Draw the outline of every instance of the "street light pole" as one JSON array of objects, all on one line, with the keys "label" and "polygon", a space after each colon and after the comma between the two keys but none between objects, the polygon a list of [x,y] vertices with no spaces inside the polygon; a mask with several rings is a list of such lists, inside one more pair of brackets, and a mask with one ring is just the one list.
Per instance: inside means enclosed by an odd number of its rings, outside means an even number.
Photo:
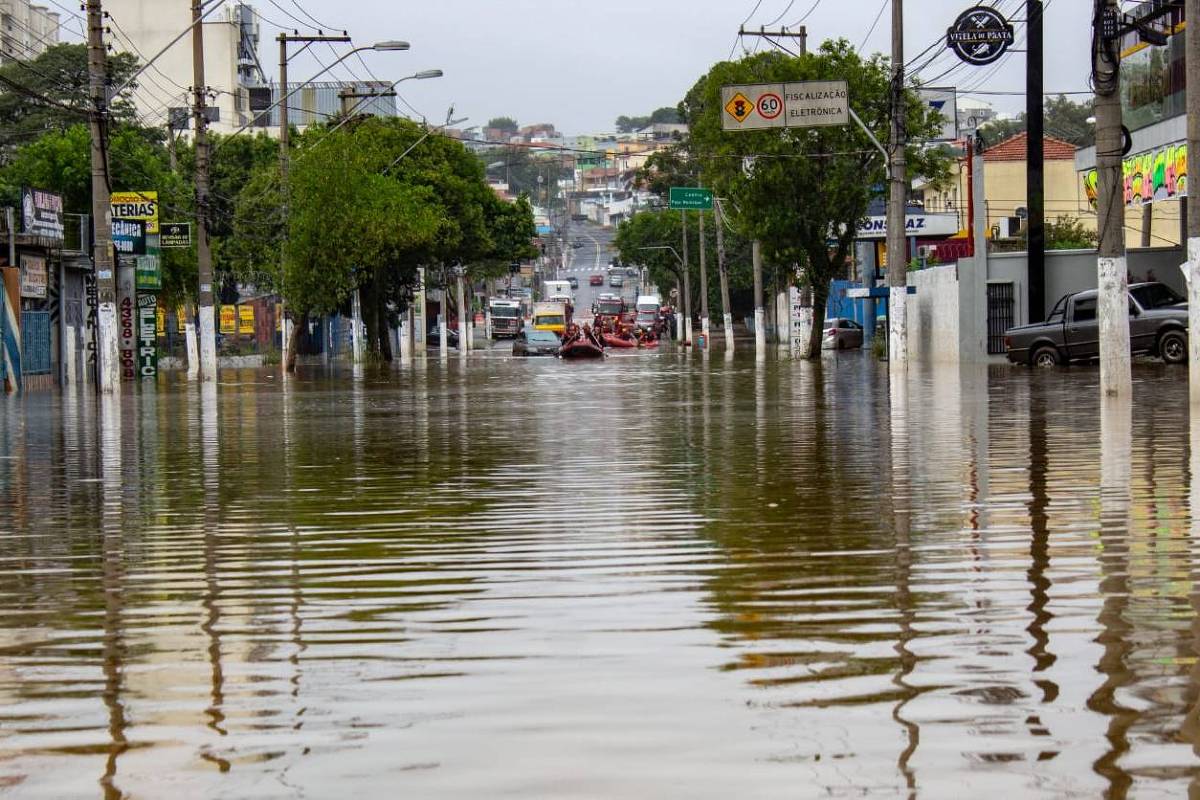
[{"label": "street light pole", "polygon": [[[887,280],[889,288],[889,322],[888,358],[893,376],[902,375],[907,369],[908,326],[907,321],[907,270],[905,217],[907,197],[905,114],[906,110],[904,78],[903,0],[892,0],[891,99],[890,164],[889,169],[890,193],[887,211]],[[814,314],[823,313],[822,309],[814,309]]]},{"label": "street light pole", "polygon": [[[1188,285],[1189,330],[1189,377],[1190,399],[1193,406],[1200,405],[1200,196],[1187,200],[1184,205],[1187,209],[1187,252],[1189,276]],[[1186,96],[1188,153],[1200,154],[1200,57],[1193,57],[1186,60]],[[1185,52],[1190,55],[1200,54],[1200,0],[1186,0],[1185,19],[1198,22],[1187,26],[1185,34]],[[1200,160],[1200,155],[1192,157]]]}]

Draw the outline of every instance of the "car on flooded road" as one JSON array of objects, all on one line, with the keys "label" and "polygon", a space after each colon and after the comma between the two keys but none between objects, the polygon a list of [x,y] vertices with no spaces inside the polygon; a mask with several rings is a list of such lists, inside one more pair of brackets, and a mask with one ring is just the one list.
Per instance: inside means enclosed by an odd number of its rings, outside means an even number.
[{"label": "car on flooded road", "polygon": [[592,275],[589,279],[589,285],[594,286],[603,286],[604,282],[604,276],[596,274],[598,275]]},{"label": "car on flooded road", "polygon": [[862,326],[853,320],[842,318],[831,318],[825,320],[822,342],[822,348],[837,350],[862,348],[864,335]]},{"label": "car on flooded road", "polygon": [[557,355],[560,347],[559,337],[551,331],[545,330],[527,329],[519,332],[514,341],[512,352],[514,356],[522,357],[529,356],[552,356]]},{"label": "car on flooded road", "polygon": [[[1056,304],[1045,321],[1011,328],[1005,334],[1007,357],[1010,362],[1045,367],[1073,362],[1097,360],[1100,354],[1097,289],[1064,295]],[[1169,364],[1185,363],[1188,357],[1188,308],[1185,300],[1163,283],[1141,283],[1129,286],[1130,353],[1156,355]]]}]

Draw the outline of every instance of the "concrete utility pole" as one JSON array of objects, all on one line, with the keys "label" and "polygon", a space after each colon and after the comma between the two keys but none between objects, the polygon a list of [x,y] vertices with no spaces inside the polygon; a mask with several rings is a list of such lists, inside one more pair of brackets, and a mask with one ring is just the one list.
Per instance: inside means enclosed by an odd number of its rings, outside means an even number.
[{"label": "concrete utility pole", "polygon": [[1043,0],[1026,0],[1027,40],[1026,86],[1027,156],[1026,186],[1027,204],[1028,313],[1030,323],[1043,321],[1045,313],[1044,144],[1043,56]]},{"label": "concrete utility pole", "polygon": [[107,69],[105,45],[103,39],[104,24],[100,0],[87,0],[89,89],[92,105],[89,114],[91,137],[92,208],[94,236],[93,258],[97,290],[97,360],[99,389],[102,393],[109,394],[118,391],[120,380],[120,357],[117,332],[116,284],[111,237],[111,210],[107,155],[103,146],[107,109],[106,85]]},{"label": "concrete utility pole", "polygon": [[202,6],[201,0],[192,0],[193,30],[193,116],[195,131],[196,231],[198,261],[200,349],[201,381],[215,381],[217,377],[216,333],[214,316],[213,273],[208,237],[209,188],[208,183],[209,157],[206,130],[206,94],[203,26],[201,22]]},{"label": "concrete utility pole", "polygon": [[752,243],[752,259],[754,306],[754,326],[756,359],[765,361],[766,353],[765,311],[763,304],[763,286],[761,240],[755,239]]},{"label": "concrete utility pole", "polygon": [[459,327],[459,356],[465,358],[470,347],[468,311],[465,305],[464,274],[463,270],[456,270],[456,301],[458,309]]},{"label": "concrete utility pole", "polygon": [[714,203],[714,223],[716,227],[716,237],[719,279],[723,314],[723,323],[726,347],[727,352],[732,352],[734,348],[732,317],[730,308],[728,276],[724,240],[724,220],[720,200],[716,199]]},{"label": "concrete utility pole", "polygon": [[1102,395],[1128,397],[1131,393],[1130,343],[1126,254],[1124,235],[1124,202],[1121,171],[1123,145],[1122,122],[1119,87],[1119,42],[1115,35],[1120,12],[1118,0],[1096,0],[1096,24],[1100,26],[1094,37],[1092,82],[1095,89],[1096,145],[1098,180],[1098,292],[1097,313],[1099,324],[1100,379]]},{"label": "concrete utility pole", "polygon": [[903,0],[892,0],[891,103],[890,163],[889,167],[890,193],[887,211],[887,275],[889,290],[889,329],[888,358],[893,372],[906,370],[908,336],[907,313],[907,268],[905,227],[908,186],[906,172],[905,139],[904,49],[903,44]]},{"label": "concrete utility pole", "polygon": [[705,224],[705,214],[703,210],[698,212],[699,220],[699,264],[700,292],[700,313],[702,334],[705,348],[710,347],[710,327],[708,301],[708,287],[706,257]]},{"label": "concrete utility pole", "polygon": [[[1200,197],[1186,203],[1187,213],[1187,251],[1189,276],[1188,287],[1189,331],[1189,377],[1190,399],[1193,405],[1200,404]],[[1187,99],[1187,128],[1188,152],[1200,154],[1200,57],[1186,58]],[[1190,55],[1200,54],[1200,24],[1188,24],[1185,35],[1185,52]],[[1185,15],[1187,20],[1200,21],[1200,0],[1186,0]]]},{"label": "concrete utility pole", "polygon": [[689,273],[689,254],[687,228],[687,210],[681,210],[682,222],[682,263],[683,297],[684,325],[681,333],[684,344],[692,344],[692,320]]}]

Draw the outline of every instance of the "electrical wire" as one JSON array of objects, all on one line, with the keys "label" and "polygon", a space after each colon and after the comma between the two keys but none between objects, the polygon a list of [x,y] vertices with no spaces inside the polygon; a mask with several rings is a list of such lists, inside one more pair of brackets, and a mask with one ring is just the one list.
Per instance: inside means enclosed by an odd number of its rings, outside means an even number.
[{"label": "electrical wire", "polygon": [[[784,9],[778,16],[767,23],[765,27],[768,27],[777,23],[790,12],[796,1],[797,0],[789,0],[789,1]],[[817,0],[818,4],[821,0]]]},{"label": "electrical wire", "polygon": [[873,33],[881,18],[884,11],[892,0],[884,0],[871,25],[859,46],[857,50],[862,51],[870,37]]},{"label": "electrical wire", "polygon": [[800,19],[788,26],[789,28],[793,28],[797,27],[806,21],[814,12],[821,2],[821,0],[815,0],[813,5]]}]

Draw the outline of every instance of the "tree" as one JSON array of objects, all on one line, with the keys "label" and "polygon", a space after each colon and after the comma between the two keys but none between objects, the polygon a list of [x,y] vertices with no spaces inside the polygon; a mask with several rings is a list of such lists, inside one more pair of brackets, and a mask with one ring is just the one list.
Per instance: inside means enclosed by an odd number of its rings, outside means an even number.
[{"label": "tree", "polygon": [[498,130],[509,135],[517,133],[519,129],[518,123],[514,118],[506,116],[501,116],[493,118],[488,122],[486,127]]},{"label": "tree", "polygon": [[[87,49],[85,44],[59,44],[48,48],[31,61],[12,61],[0,67],[0,109],[0,145],[7,156],[13,149],[51,131],[62,130],[86,120],[90,106]],[[109,58],[108,63],[111,85],[122,85],[138,68],[137,58],[122,52]],[[136,111],[131,98],[133,84],[110,104],[111,120],[120,125],[128,125],[136,119]],[[35,96],[45,97],[54,103],[38,101]]]},{"label": "tree", "polygon": [[[889,126],[890,73],[887,61],[877,55],[866,61],[846,40],[825,41],[819,51],[795,58],[771,51],[733,62],[718,62],[689,92],[681,106],[688,118],[690,151],[708,182],[730,200],[732,222],[746,238],[762,240],[766,258],[795,272],[812,294],[814,309],[823,314],[831,279],[844,274],[857,226],[874,194],[873,186],[884,182],[884,164],[880,154],[858,126],[780,129],[727,133],[721,127],[720,88],[726,84],[845,79],[857,113],[880,140],[886,140]],[[905,126],[913,142],[934,137],[939,124],[935,114],[908,90]],[[908,149],[910,169],[935,184],[947,180],[949,168],[944,153],[912,147]],[[807,357],[820,358],[821,325],[813,324]],[[743,156],[757,154],[747,176]]]},{"label": "tree", "polygon": [[1097,236],[1096,232],[1085,227],[1078,218],[1061,215],[1045,225],[1045,244],[1047,250],[1090,249],[1097,247]]},{"label": "tree", "polygon": [[631,116],[621,115],[614,121],[618,133],[631,133],[654,124],[665,123],[677,124],[683,121],[682,117],[677,107],[666,106],[654,110],[651,114],[643,116]]},{"label": "tree", "polygon": [[[1044,105],[1044,129],[1046,134],[1079,146],[1088,146],[1094,139],[1094,123],[1087,121],[1093,116],[1093,100],[1088,100],[1077,103],[1062,94],[1056,97],[1046,98]],[[995,144],[1027,130],[1027,116],[1023,111],[1016,119],[996,119],[989,121],[979,128],[987,144]]]}]

